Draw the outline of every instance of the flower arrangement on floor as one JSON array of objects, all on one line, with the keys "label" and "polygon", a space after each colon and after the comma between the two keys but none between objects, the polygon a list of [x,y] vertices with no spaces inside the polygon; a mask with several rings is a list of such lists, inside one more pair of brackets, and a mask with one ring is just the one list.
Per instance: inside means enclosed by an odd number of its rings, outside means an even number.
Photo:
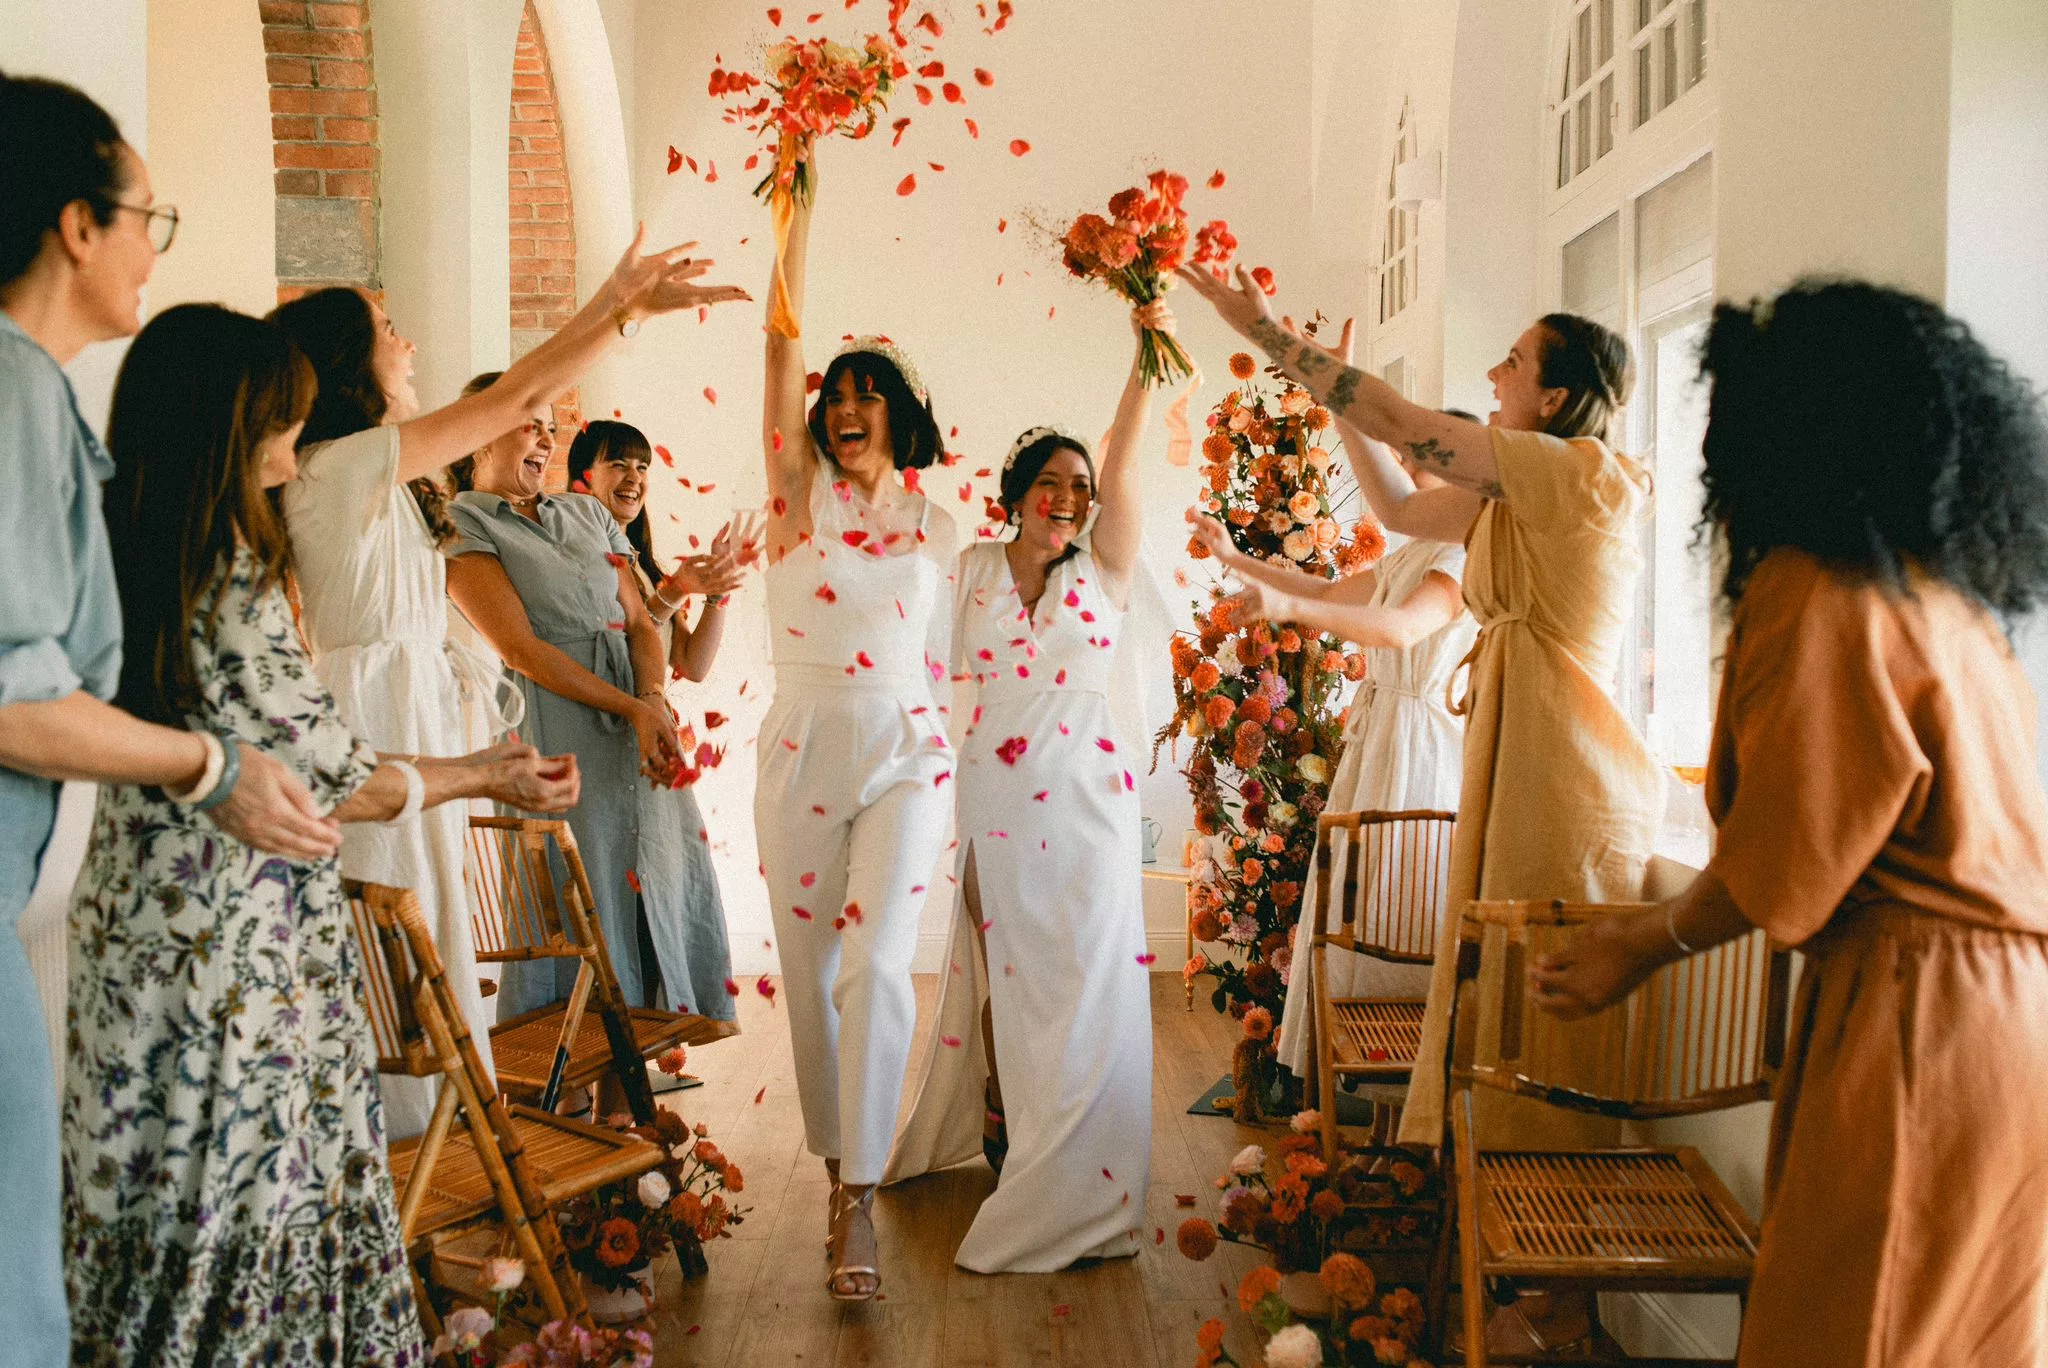
[{"label": "flower arrangement on floor", "polygon": [[[1195,940],[1243,952],[1242,964],[1201,950],[1183,968],[1187,979],[1207,974],[1216,979],[1215,1005],[1243,1022],[1244,1034],[1232,1062],[1238,1120],[1259,1120],[1258,1100],[1274,1075],[1272,1035],[1290,973],[1291,943],[1323,804],[1343,741],[1337,697],[1344,682],[1363,678],[1365,660],[1335,637],[1266,621],[1239,623],[1219,586],[1212,586],[1209,604],[1194,603],[1195,629],[1172,640],[1176,713],[1157,736],[1162,745],[1187,735],[1195,746],[1185,770],[1194,799],[1196,828],[1209,839],[1191,874],[1190,907]],[[1377,524],[1363,517],[1346,529],[1332,487],[1331,415],[1304,389],[1268,367],[1278,388],[1260,385],[1252,357],[1239,352],[1229,362],[1239,384],[1210,412],[1203,450],[1201,505],[1229,528],[1233,542],[1247,554],[1332,579],[1354,573],[1379,558],[1386,542]],[[1207,548],[1193,539],[1189,554],[1206,559]]]},{"label": "flower arrangement on floor", "polygon": [[[1322,1291],[1330,1297],[1333,1313],[1325,1328],[1297,1321],[1280,1292],[1281,1275],[1271,1267],[1254,1268],[1241,1282],[1237,1292],[1239,1307],[1270,1335],[1264,1351],[1265,1368],[1322,1368],[1326,1365],[1360,1368],[1378,1364],[1390,1368],[1429,1368],[1414,1352],[1426,1329],[1422,1303],[1412,1292],[1402,1288],[1380,1295],[1372,1272],[1358,1259],[1339,1252],[1325,1261],[1317,1277]],[[1225,1327],[1221,1319],[1210,1319],[1198,1331],[1198,1368],[1240,1364],[1223,1346]]]},{"label": "flower arrangement on floor", "polygon": [[652,1334],[642,1330],[590,1329],[569,1320],[552,1321],[541,1327],[531,1341],[500,1352],[494,1339],[508,1296],[524,1282],[526,1271],[523,1261],[512,1257],[492,1257],[483,1262],[481,1285],[496,1296],[495,1309],[464,1305],[452,1311],[443,1322],[443,1330],[429,1350],[436,1361],[445,1357],[457,1368],[653,1368]]},{"label": "flower arrangement on floor", "polygon": [[[694,1278],[709,1270],[703,1246],[714,1238],[730,1238],[730,1227],[743,1221],[744,1211],[729,1205],[727,1197],[744,1191],[744,1174],[709,1140],[706,1126],[692,1128],[673,1112],[660,1108],[653,1124],[627,1127],[628,1132],[661,1148],[664,1162],[639,1176],[609,1183],[558,1208],[556,1217],[571,1264],[593,1287],[624,1293],[644,1286],[651,1261],[673,1248],[686,1278]],[[678,1047],[657,1061],[666,1072],[680,1072],[682,1051]]]},{"label": "flower arrangement on floor", "polygon": [[[1162,169],[1149,173],[1147,188],[1129,187],[1110,198],[1105,215],[1084,212],[1057,236],[1064,266],[1076,278],[1099,281],[1134,307],[1154,303],[1171,287],[1174,271],[1187,261],[1219,271],[1231,260],[1237,244],[1224,220],[1213,221],[1191,234],[1183,201],[1189,185],[1185,176]],[[1140,338],[1140,377],[1147,385],[1160,386],[1195,375],[1195,366],[1179,343],[1169,334],[1147,328]]]}]

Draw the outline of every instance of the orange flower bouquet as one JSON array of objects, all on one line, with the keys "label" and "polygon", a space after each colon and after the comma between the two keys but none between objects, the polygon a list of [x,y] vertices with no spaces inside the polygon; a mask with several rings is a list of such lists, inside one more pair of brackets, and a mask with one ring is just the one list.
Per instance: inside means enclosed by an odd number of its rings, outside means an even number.
[{"label": "orange flower bouquet", "polygon": [[[909,73],[903,55],[907,42],[899,26],[910,0],[890,0],[889,33],[868,35],[857,49],[823,38],[783,41],[767,51],[765,80],[750,73],[713,69],[709,89],[712,98],[744,98],[765,86],[768,92],[752,102],[727,107],[726,118],[768,138],[769,168],[752,193],[770,204],[778,249],[771,326],[787,338],[800,335],[781,269],[796,204],[810,204],[812,193],[810,163],[816,140],[838,134],[859,140],[872,134],[886,108],[896,81]],[[763,153],[757,153],[745,164],[755,169]]]},{"label": "orange flower bouquet", "polygon": [[672,1111],[659,1110],[653,1125],[629,1127],[630,1133],[659,1147],[664,1162],[646,1173],[609,1183],[560,1207],[555,1215],[572,1265],[594,1286],[618,1293],[644,1286],[651,1261],[674,1249],[687,1279],[709,1271],[703,1246],[713,1239],[730,1236],[729,1227],[743,1222],[744,1209],[732,1207],[727,1198],[744,1190],[744,1174],[708,1138],[705,1126],[690,1127]]},{"label": "orange flower bouquet", "polygon": [[[1170,288],[1174,271],[1188,261],[1221,269],[1237,245],[1220,219],[1191,234],[1183,202],[1189,183],[1184,176],[1161,169],[1148,175],[1149,190],[1133,186],[1111,197],[1105,214],[1082,213],[1058,237],[1064,265],[1073,276],[1102,282],[1132,306],[1154,303]],[[1146,385],[1160,386],[1195,375],[1195,365],[1173,336],[1148,328],[1141,339],[1140,374]]]}]

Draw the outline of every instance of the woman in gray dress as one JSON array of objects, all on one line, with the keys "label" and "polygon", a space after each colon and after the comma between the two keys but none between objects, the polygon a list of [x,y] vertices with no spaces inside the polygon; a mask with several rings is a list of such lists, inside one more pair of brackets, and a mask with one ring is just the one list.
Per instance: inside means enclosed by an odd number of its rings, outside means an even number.
[{"label": "woman in gray dress", "polygon": [[[710,554],[686,556],[667,574],[653,552],[646,502],[652,446],[639,428],[616,420],[586,422],[570,444],[567,471],[572,489],[588,493],[606,506],[633,547],[632,570],[644,602],[663,639],[672,681],[703,682],[715,660],[724,628],[727,595],[741,580],[728,526],[713,540]],[[672,847],[683,877],[674,884],[642,874],[639,892],[646,929],[669,1001],[720,1023],[723,1034],[738,1033],[726,922],[706,824],[691,787],[641,786],[638,796],[644,844]],[[688,597],[705,599],[694,626],[689,623]]]},{"label": "woman in gray dress", "polygon": [[[621,990],[631,1004],[653,1005],[658,963],[643,954],[637,889],[650,886],[680,887],[685,874],[675,844],[641,840],[640,789],[673,780],[685,764],[676,723],[665,700],[666,651],[634,577],[631,545],[604,504],[586,495],[542,492],[553,443],[553,407],[542,404],[527,424],[475,453],[472,487],[449,505],[458,536],[447,549],[449,595],[514,674],[526,702],[521,736],[550,754],[574,752],[582,775],[582,800],[567,816],[582,856]],[[507,964],[500,1000],[501,1019],[569,996],[576,968],[572,963]]]}]

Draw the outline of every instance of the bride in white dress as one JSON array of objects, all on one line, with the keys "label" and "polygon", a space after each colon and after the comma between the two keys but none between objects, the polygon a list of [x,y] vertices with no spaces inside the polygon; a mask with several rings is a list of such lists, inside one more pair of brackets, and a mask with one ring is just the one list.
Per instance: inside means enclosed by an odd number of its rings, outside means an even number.
[{"label": "bride in white dress", "polygon": [[[998,1181],[955,1256],[959,1266],[983,1273],[1057,1271],[1082,1258],[1135,1255],[1143,1222],[1151,1139],[1150,991],[1142,921],[1134,755],[1116,736],[1107,692],[1143,529],[1134,453],[1151,405],[1134,362],[1097,470],[1083,442],[1049,428],[1031,428],[1012,447],[1000,488],[1014,538],[975,544],[959,557],[953,640],[955,678],[973,681],[972,722],[960,746],[956,818],[959,892],[937,1012],[911,1116],[900,1134],[884,1182],[897,1182],[983,1153],[983,1107],[1001,1107],[1008,1139]],[[1134,327],[1172,328],[1163,304],[1135,311]]]},{"label": "bride in white dress", "polygon": [[[1252,559],[1236,550],[1219,523],[1191,515],[1198,536],[1245,588],[1235,597],[1240,621],[1260,617],[1333,633],[1364,648],[1368,670],[1350,706],[1343,751],[1329,790],[1325,811],[1458,810],[1462,770],[1463,722],[1450,711],[1447,695],[1451,677],[1473,643],[1477,627],[1461,601],[1465,548],[1454,543],[1410,539],[1364,573],[1333,582]],[[1314,880],[1309,880],[1292,940],[1285,1001],[1277,1046],[1279,1062],[1301,1078],[1314,1066],[1308,1055],[1312,938],[1319,913]],[[1330,956],[1331,992],[1336,996],[1423,996],[1428,990],[1430,966],[1393,964],[1334,949]],[[1404,461],[1419,488],[1443,483],[1437,477]],[[1331,854],[1341,861],[1341,843]]]}]

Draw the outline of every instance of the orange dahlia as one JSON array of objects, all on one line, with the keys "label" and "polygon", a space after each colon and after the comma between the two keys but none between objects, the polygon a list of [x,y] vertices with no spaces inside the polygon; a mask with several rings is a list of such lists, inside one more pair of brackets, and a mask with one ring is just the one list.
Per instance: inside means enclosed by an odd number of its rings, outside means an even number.
[{"label": "orange dahlia", "polygon": [[604,1222],[599,1229],[595,1249],[597,1256],[607,1267],[621,1268],[631,1263],[640,1251],[640,1234],[634,1222],[624,1217],[614,1217]]},{"label": "orange dahlia", "polygon": [[1239,718],[1264,725],[1271,720],[1273,712],[1271,705],[1263,695],[1253,694],[1243,699],[1237,707],[1236,714]]},{"label": "orange dahlia", "polygon": [[1231,355],[1228,364],[1231,375],[1240,380],[1248,380],[1257,372],[1257,366],[1253,357],[1246,353],[1240,352]]},{"label": "orange dahlia", "polygon": [[1218,1237],[1214,1227],[1208,1220],[1197,1217],[1187,1219],[1179,1226],[1176,1237],[1177,1246],[1185,1257],[1198,1262],[1207,1260],[1217,1249]]},{"label": "orange dahlia", "polygon": [[1344,1308],[1364,1308],[1370,1305],[1376,1293],[1376,1280],[1370,1268],[1354,1255],[1338,1252],[1331,1255],[1323,1263],[1317,1278],[1337,1305]]},{"label": "orange dahlia", "polygon": [[1220,682],[1221,676],[1220,669],[1212,661],[1198,660],[1187,674],[1191,688],[1197,693],[1207,693],[1215,689]]},{"label": "orange dahlia", "polygon": [[1234,445],[1226,433],[1213,431],[1202,442],[1202,453],[1206,460],[1213,464],[1223,464],[1229,462],[1234,455]]},{"label": "orange dahlia", "polygon": [[1343,1212],[1344,1202],[1333,1190],[1325,1189],[1316,1193],[1310,1202],[1310,1211],[1317,1219],[1327,1223]]},{"label": "orange dahlia", "polygon": [[1231,700],[1226,695],[1216,695],[1209,698],[1204,706],[1203,718],[1212,730],[1219,730],[1229,724],[1235,711]]},{"label": "orange dahlia", "polygon": [[1276,1293],[1281,1283],[1281,1275],[1272,1265],[1260,1265],[1247,1273],[1240,1283],[1237,1295],[1240,1309],[1247,1314],[1252,1313],[1266,1296]]}]

